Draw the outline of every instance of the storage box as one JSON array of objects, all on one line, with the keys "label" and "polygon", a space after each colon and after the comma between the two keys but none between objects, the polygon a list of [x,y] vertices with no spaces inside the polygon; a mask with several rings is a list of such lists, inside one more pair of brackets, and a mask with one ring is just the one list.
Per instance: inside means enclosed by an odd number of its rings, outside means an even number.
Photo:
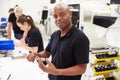
[{"label": "storage box", "polygon": [[0,50],[14,50],[15,46],[14,48],[14,44],[13,40],[0,40]]}]

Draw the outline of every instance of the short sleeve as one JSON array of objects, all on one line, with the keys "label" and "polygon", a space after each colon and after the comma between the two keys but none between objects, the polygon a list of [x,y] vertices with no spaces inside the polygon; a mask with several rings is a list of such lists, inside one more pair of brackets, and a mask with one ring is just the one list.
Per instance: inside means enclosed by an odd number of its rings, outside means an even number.
[{"label": "short sleeve", "polygon": [[35,34],[30,35],[29,40],[28,46],[33,47],[40,45],[39,44],[39,42],[42,42],[42,36],[34,33]]},{"label": "short sleeve", "polygon": [[74,56],[77,63],[78,64],[85,64],[89,62],[89,42],[88,38],[84,35],[82,36],[77,39],[76,40],[74,46]]},{"label": "short sleeve", "polygon": [[53,43],[53,38],[54,40],[55,36],[57,36],[60,31],[58,30],[56,31],[52,34],[49,42],[46,48],[45,49],[46,51],[51,52],[51,48]]},{"label": "short sleeve", "polygon": [[50,52],[51,52],[51,48],[52,44],[53,35],[52,35],[49,42],[48,43],[48,44],[45,49],[45,51]]},{"label": "short sleeve", "polygon": [[13,22],[13,18],[12,20],[13,16],[13,13],[11,13],[8,18],[8,22]]}]

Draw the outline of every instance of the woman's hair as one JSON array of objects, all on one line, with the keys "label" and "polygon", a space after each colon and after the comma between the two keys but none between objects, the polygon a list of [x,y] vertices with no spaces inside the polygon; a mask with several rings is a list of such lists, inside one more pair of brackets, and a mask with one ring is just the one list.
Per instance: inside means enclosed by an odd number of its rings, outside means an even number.
[{"label": "woman's hair", "polygon": [[22,8],[18,6],[19,7],[15,7],[15,13],[23,13],[23,9]]},{"label": "woman's hair", "polygon": [[36,25],[35,25],[33,20],[31,16],[27,15],[28,16],[23,15],[21,16],[17,19],[17,23],[24,24],[24,22],[27,22],[29,26],[30,25],[32,27],[36,27]]}]

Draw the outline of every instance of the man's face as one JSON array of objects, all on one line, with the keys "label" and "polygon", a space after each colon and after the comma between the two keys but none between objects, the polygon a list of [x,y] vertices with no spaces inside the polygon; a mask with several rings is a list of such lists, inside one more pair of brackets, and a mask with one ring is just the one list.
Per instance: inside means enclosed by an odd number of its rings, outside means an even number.
[{"label": "man's face", "polygon": [[68,27],[68,26],[71,22],[71,15],[70,11],[69,11],[66,9],[62,8],[58,7],[60,8],[55,8],[54,11],[54,16],[56,25],[61,29],[63,29],[67,27]]}]

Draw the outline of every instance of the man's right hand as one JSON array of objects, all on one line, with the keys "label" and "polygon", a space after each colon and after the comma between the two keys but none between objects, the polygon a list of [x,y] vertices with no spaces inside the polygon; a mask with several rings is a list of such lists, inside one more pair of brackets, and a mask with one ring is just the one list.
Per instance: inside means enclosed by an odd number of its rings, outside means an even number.
[{"label": "man's right hand", "polygon": [[31,53],[27,56],[27,60],[31,62],[34,62],[35,58],[37,55],[37,53]]}]

